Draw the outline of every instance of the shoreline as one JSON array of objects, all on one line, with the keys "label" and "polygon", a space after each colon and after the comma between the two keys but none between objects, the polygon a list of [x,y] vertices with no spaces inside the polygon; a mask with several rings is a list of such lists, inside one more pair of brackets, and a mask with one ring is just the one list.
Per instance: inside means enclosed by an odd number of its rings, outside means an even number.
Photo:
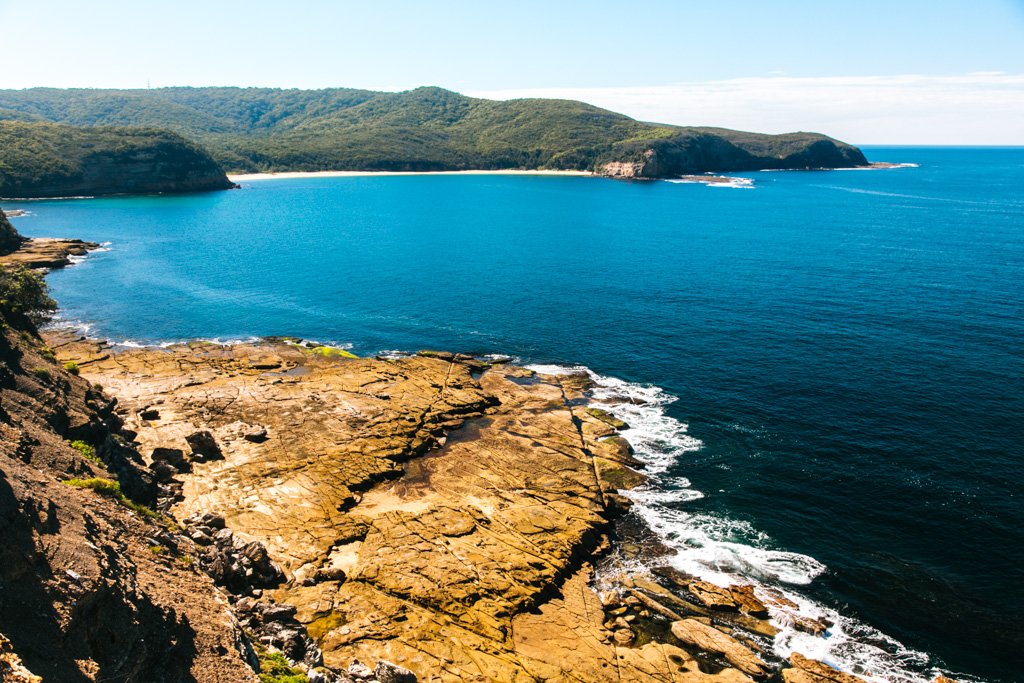
[{"label": "shoreline", "polygon": [[[640,564],[646,565],[646,571],[637,575],[634,562],[640,558],[627,551],[627,547],[642,548],[642,540],[631,534],[609,533],[613,540],[610,546],[612,557],[605,555],[605,550],[600,548],[584,553],[587,557],[582,567],[570,562],[564,569],[569,575],[562,585],[582,590],[587,587],[596,592],[600,610],[606,620],[602,624],[592,623],[591,628],[601,628],[616,647],[623,647],[636,651],[636,638],[642,642],[651,635],[663,647],[674,647],[673,643],[680,640],[694,646],[698,650],[709,651],[701,645],[707,635],[720,636],[706,629],[702,631],[692,621],[710,619],[730,632],[738,627],[741,636],[739,645],[748,637],[774,638],[780,631],[780,626],[786,625],[816,640],[827,632],[831,625],[829,621],[807,615],[801,607],[784,595],[757,582],[740,584],[737,590],[722,587],[693,574],[678,573],[670,566],[665,570],[669,573],[646,573],[657,568],[658,562],[650,564],[641,560]],[[621,498],[631,498],[627,491],[637,485],[635,481],[631,486],[624,481],[634,476],[645,479],[649,476],[658,474],[658,467],[650,462],[643,463],[633,461],[631,447],[625,452],[612,445],[615,439],[624,439],[628,445],[630,435],[619,435],[618,430],[629,432],[630,427],[622,419],[632,423],[634,414],[617,414],[616,406],[608,404],[608,397],[595,401],[591,400],[582,405],[592,419],[578,414],[589,426],[583,431],[597,443],[613,448],[611,452],[605,451],[597,461],[614,463],[605,482],[608,486],[599,486],[598,490],[605,498],[604,510],[611,518],[606,521],[613,525],[632,504]],[[517,384],[523,382],[527,386],[535,386],[537,382],[586,394],[584,374],[589,372],[582,368],[564,368],[570,371],[564,376],[552,366],[527,366],[520,362],[512,364],[507,371],[495,372],[493,382],[504,376]],[[747,672],[757,676],[765,675],[767,670],[782,672],[804,669],[804,661],[797,648],[786,648],[790,657],[782,656],[778,650],[760,653],[765,657],[763,661],[750,660],[745,652],[733,642],[726,641],[722,651],[713,653],[738,668],[728,655],[747,664]],[[268,363],[264,355],[265,351],[284,360],[287,352],[274,350],[285,339],[269,337],[256,340],[233,340],[221,346],[229,347],[213,353],[243,359],[253,371],[266,371]],[[195,352],[205,356],[210,352],[206,346],[210,340],[184,340],[167,345],[157,344],[118,350],[110,349],[115,357],[121,354],[133,354],[159,350],[159,355],[182,352],[190,356]],[[366,498],[363,511],[390,512],[390,489],[386,482],[375,482],[360,496]],[[408,485],[415,488],[434,504],[433,495],[418,479],[419,465],[415,465],[411,470],[399,476],[395,483],[402,495],[406,494]],[[440,358],[455,366],[464,364],[472,368],[478,359],[458,354],[411,353],[404,357],[414,360],[418,357]],[[147,446],[175,448],[177,444],[165,442],[166,436],[152,432],[145,441]],[[305,354],[310,354],[316,367],[321,362],[334,360],[335,354],[314,352],[316,344],[308,350],[296,349]],[[652,620],[652,612],[673,624],[686,623],[685,627],[673,628],[671,638],[664,634],[664,621]],[[528,649],[514,648],[506,655],[530,659],[537,654]],[[351,572],[355,567],[347,557],[337,560],[339,566],[325,565],[331,571],[340,567]],[[530,622],[527,629],[538,634],[548,634],[548,624]],[[140,410],[145,408],[156,395],[134,396]],[[87,368],[100,359],[96,355],[95,360],[76,358],[85,374],[91,374]],[[297,596],[286,590],[276,596],[288,604],[290,598],[299,597],[300,606],[306,596]],[[645,536],[652,529],[647,521],[641,518],[638,536]],[[635,621],[631,620],[624,626],[617,613],[626,608]],[[95,376],[105,386],[116,386],[117,378]],[[292,384],[300,376],[280,372],[282,380]],[[415,506],[407,509],[400,507],[393,511],[418,513],[425,511]],[[575,624],[580,624],[578,614],[572,612],[564,616]],[[103,347],[103,340],[86,335],[85,343],[99,342],[98,346]],[[146,434],[150,425],[141,422],[137,425],[139,433]],[[588,379],[599,389],[606,390],[594,375]],[[448,436],[446,429],[436,441],[442,447]],[[576,542],[569,544],[585,551],[588,544]],[[301,621],[310,625],[307,619],[316,615],[303,612]],[[462,448],[469,448],[469,444],[453,432],[452,436],[462,442]],[[253,418],[248,412],[237,415],[247,422]],[[114,395],[123,400],[128,398],[124,393],[115,390]],[[370,363],[380,359],[370,356],[359,360]],[[49,339],[59,338],[60,332],[50,331]],[[274,555],[279,558],[291,555],[279,550]],[[358,514],[360,503],[357,499],[352,510]],[[535,426],[546,432],[551,427],[539,424]],[[210,369],[203,363],[198,363],[196,368],[206,370]],[[204,512],[226,512],[225,507]],[[596,409],[601,415],[589,413],[590,409]],[[296,577],[292,567],[289,571],[294,581]],[[594,466],[604,470],[608,465],[598,465]],[[418,449],[414,449],[412,459],[416,458]],[[172,379],[170,374],[162,378],[168,381]],[[311,578],[303,575],[300,582]],[[243,435],[243,441],[253,441]],[[640,601],[644,606],[637,606],[635,601]],[[528,625],[519,621],[520,628]],[[521,370],[532,374],[523,376]],[[300,361],[299,366],[305,366],[306,362]],[[166,426],[174,428],[169,420]],[[639,465],[640,471],[631,470]],[[430,452],[437,447],[427,447]],[[633,631],[632,638],[626,630]],[[65,344],[53,344],[59,348]],[[288,361],[279,367],[290,365]],[[373,650],[375,657],[381,654]],[[860,683],[864,679],[853,679]],[[600,523],[595,530],[601,530]],[[589,563],[592,569],[585,569]]]},{"label": "shoreline", "polygon": [[228,179],[235,183],[277,179],[290,179],[328,177],[362,177],[385,176],[418,176],[441,175],[520,175],[543,176],[572,176],[585,177],[594,176],[594,172],[586,171],[562,170],[542,170],[506,169],[508,170],[470,170],[448,171],[313,171],[307,172],[301,171],[258,173],[228,174]]}]

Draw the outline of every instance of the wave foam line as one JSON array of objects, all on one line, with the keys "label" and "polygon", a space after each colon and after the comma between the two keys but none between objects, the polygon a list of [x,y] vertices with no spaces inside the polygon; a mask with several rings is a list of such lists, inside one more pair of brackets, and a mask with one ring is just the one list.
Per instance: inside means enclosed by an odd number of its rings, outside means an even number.
[{"label": "wave foam line", "polygon": [[[912,649],[868,625],[845,616],[802,595],[796,587],[808,585],[828,569],[824,564],[809,556],[773,548],[771,539],[748,523],[721,516],[685,511],[685,503],[702,498],[704,494],[692,487],[688,478],[668,476],[669,467],[704,445],[688,433],[688,426],[666,414],[666,407],[678,399],[659,387],[627,382],[616,378],[602,376],[583,366],[527,365],[528,370],[553,375],[586,373],[596,385],[589,393],[593,403],[630,425],[621,432],[652,476],[649,484],[622,493],[634,501],[633,509],[676,555],[669,560],[676,569],[717,585],[752,584],[769,607],[772,623],[779,631],[771,644],[775,655],[786,660],[794,651],[878,683],[929,683],[940,673],[927,654]],[[823,635],[816,636],[798,629],[797,623],[808,618],[832,624]],[[972,677],[956,674],[955,679],[977,681]]]}]

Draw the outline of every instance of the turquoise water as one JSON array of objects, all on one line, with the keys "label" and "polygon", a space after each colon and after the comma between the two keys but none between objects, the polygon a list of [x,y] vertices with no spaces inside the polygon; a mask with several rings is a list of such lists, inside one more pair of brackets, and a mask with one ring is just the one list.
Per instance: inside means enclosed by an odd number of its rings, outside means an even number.
[{"label": "turquoise water", "polygon": [[843,620],[826,643],[790,642],[847,668],[889,668],[892,680],[926,680],[935,667],[995,681],[1015,681],[1024,638],[1022,457],[1024,442],[1024,149],[868,148],[869,158],[919,166],[875,171],[752,173],[750,189],[664,182],[634,183],[578,177],[467,176],[363,177],[259,181],[235,191],[200,195],[7,203],[32,212],[14,223],[27,235],[76,237],[110,243],[109,249],[49,278],[65,319],[87,324],[94,335],[139,342],[284,334],[349,344],[356,353],[433,348],[516,355],[525,362],[586,366],[601,376],[660,387],[634,436],[661,472],[658,490],[644,493],[640,513],[679,548],[681,567],[752,576],[764,583],[777,583]]}]

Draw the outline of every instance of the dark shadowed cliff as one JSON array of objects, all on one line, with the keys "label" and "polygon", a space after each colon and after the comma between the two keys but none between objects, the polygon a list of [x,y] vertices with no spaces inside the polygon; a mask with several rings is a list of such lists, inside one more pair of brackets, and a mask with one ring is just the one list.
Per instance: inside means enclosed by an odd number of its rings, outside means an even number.
[{"label": "dark shadowed cliff", "polygon": [[[152,511],[158,486],[114,411],[118,403],[79,375],[75,365],[61,365],[38,335],[32,319],[54,305],[37,274],[6,262],[0,263],[0,539],[0,680],[27,683],[45,681],[148,681],[174,683],[190,681],[255,682],[255,656],[219,589],[208,576],[192,566],[195,550],[168,519]],[[0,212],[0,227],[5,234],[9,225]]]},{"label": "dark shadowed cliff", "polygon": [[0,121],[0,197],[29,198],[136,193],[175,193],[225,189],[233,186],[217,163],[204,150],[174,133],[158,130],[103,127],[78,127],[38,122]]},{"label": "dark shadowed cliff", "polygon": [[11,224],[2,210],[0,210],[0,256],[9,254],[20,247],[24,239]]}]

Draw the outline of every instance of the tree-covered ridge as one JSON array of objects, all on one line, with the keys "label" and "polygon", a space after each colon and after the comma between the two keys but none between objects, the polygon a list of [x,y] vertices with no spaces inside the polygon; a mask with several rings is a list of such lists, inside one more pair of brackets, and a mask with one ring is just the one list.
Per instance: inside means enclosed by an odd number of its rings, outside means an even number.
[{"label": "tree-covered ridge", "polygon": [[690,128],[646,123],[577,101],[544,99],[495,101],[473,98],[432,86],[399,93],[378,92],[341,88],[317,90],[254,88],[167,88],[148,90],[71,90],[39,89],[0,91],[0,119],[32,118],[83,126],[110,125],[153,126],[172,130],[202,144],[227,169],[239,171],[388,170],[440,170],[534,168],[600,170],[609,162],[636,163],[641,175],[668,175],[709,170],[736,170],[865,164],[860,150],[821,135],[806,133],[771,136],[708,128]]},{"label": "tree-covered ridge", "polygon": [[23,198],[149,192],[184,192],[227,188],[232,186],[217,163],[201,147],[169,131],[152,129],[98,126],[80,127],[43,122],[0,120],[0,197]]}]

